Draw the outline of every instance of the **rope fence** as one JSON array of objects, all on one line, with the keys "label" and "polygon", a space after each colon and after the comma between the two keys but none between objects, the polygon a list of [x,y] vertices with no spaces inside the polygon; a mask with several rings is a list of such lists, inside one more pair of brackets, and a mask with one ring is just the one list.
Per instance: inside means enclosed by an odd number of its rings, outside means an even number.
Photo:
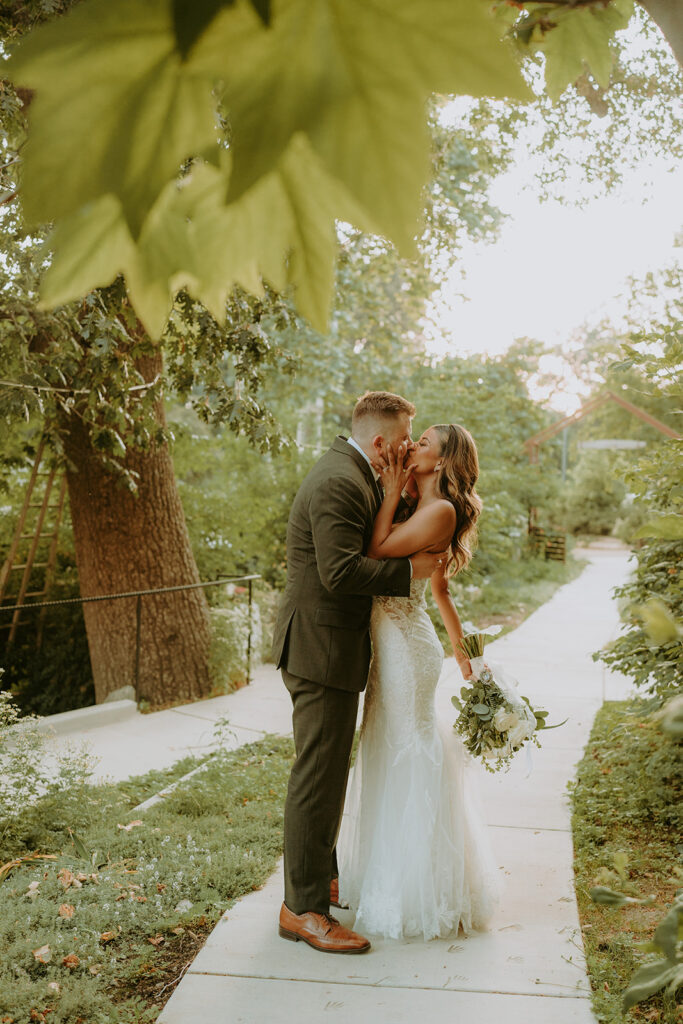
[{"label": "rope fence", "polygon": [[248,685],[251,681],[251,667],[253,624],[253,581],[263,578],[259,574],[223,576],[215,580],[156,588],[82,597],[0,606],[0,612],[30,611],[34,609],[132,598],[136,598],[136,630],[134,686],[137,701],[139,697],[139,680],[142,600],[145,595],[168,593],[244,582],[248,583],[248,627],[246,661],[246,681]]}]

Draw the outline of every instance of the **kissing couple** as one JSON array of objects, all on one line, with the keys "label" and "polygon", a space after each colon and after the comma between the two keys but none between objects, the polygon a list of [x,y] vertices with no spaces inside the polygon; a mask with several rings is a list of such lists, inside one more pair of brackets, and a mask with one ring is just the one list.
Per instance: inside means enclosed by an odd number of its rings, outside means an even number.
[{"label": "kissing couple", "polygon": [[[414,444],[410,435],[415,406],[398,394],[368,391],[354,406],[350,438],[339,436],[306,476],[292,504],[287,531],[287,578],[275,629],[273,655],[292,699],[295,754],[285,805],[284,838],[285,893],[279,919],[279,935],[329,953],[364,953],[371,944],[359,931],[395,939],[420,935],[427,939],[484,926],[497,896],[496,868],[464,783],[465,750],[449,724],[438,722],[434,698],[445,655],[425,606],[427,579],[464,679],[471,677],[470,663],[457,645],[464,632],[449,592],[449,576],[468,565],[482,503],[475,490],[479,458],[470,432],[456,424],[430,426]],[[360,695],[367,683],[359,747],[349,784],[350,765]],[[352,931],[330,913],[330,905],[355,913]]]}]

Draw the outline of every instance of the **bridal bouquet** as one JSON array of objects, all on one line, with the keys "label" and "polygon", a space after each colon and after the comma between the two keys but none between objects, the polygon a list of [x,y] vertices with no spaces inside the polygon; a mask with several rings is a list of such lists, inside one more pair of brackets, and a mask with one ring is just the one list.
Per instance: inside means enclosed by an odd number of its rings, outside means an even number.
[{"label": "bridal bouquet", "polygon": [[493,627],[487,631],[467,633],[458,644],[471,662],[473,676],[460,691],[460,698],[453,696],[451,700],[460,712],[453,728],[462,736],[465,746],[472,755],[482,758],[486,770],[493,772],[509,765],[514,755],[528,740],[540,746],[536,733],[543,729],[556,728],[565,722],[552,726],[546,725],[547,711],[535,709],[527,698],[517,692],[517,682],[508,678],[498,667],[489,667],[484,661],[483,655],[486,638],[500,632],[501,627]]}]

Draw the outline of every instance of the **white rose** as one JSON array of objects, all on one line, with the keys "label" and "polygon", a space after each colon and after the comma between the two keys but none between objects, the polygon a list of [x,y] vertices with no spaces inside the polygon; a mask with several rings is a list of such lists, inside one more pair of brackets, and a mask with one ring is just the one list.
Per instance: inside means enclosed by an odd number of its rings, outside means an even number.
[{"label": "white rose", "polygon": [[519,717],[516,712],[507,710],[503,705],[495,713],[492,720],[493,724],[497,731],[503,733],[514,728],[520,722]]},{"label": "white rose", "polygon": [[528,721],[522,720],[512,729],[510,731],[508,735],[508,741],[513,748],[518,747],[522,742],[531,737],[533,733],[533,729]]}]

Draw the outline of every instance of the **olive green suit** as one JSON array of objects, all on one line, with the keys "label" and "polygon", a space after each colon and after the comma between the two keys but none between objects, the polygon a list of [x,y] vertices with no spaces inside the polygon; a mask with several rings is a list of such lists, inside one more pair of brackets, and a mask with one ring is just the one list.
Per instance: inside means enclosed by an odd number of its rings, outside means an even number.
[{"label": "olive green suit", "polygon": [[287,580],[274,633],[273,656],[292,698],[296,759],[292,769],[285,808],[285,903],[294,913],[329,912],[329,880],[337,874],[335,846],[342,812],[360,692],[366,685],[371,654],[369,630],[372,595],[408,596],[410,588],[410,569],[408,559],[373,560],[365,556],[381,497],[368,462],[342,437],[338,437],[303,481],[291,508],[287,532]]}]

